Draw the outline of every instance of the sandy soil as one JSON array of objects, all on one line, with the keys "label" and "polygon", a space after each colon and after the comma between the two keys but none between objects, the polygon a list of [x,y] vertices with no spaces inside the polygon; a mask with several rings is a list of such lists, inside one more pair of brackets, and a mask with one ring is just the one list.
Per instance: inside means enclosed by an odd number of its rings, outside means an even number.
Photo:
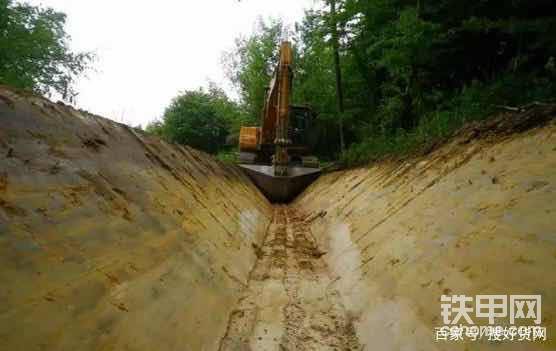
[{"label": "sandy soil", "polygon": [[179,351],[216,350],[228,324],[228,316],[248,280],[249,274],[257,258],[251,243],[261,244],[272,215],[272,207],[239,169],[221,163],[199,151],[166,143],[121,124],[37,97],[21,95],[0,86],[0,283],[0,350],[58,351],[89,350],[144,350]]},{"label": "sandy soil", "polygon": [[248,287],[231,314],[227,332],[220,345],[221,350],[361,350],[351,320],[341,302],[338,291],[332,287],[329,269],[321,256],[325,253],[318,250],[309,227],[305,221],[305,217],[293,208],[278,205],[274,210],[274,216],[262,248],[255,247],[259,258],[251,274]]},{"label": "sandy soil", "polygon": [[[553,272],[556,265],[556,140],[555,106],[530,109],[524,113],[503,115],[488,121],[469,126],[443,144],[418,157],[381,162],[365,167],[326,174],[314,183],[294,202],[294,206],[308,214],[319,249],[328,252],[323,257],[335,278],[332,286],[339,291],[343,304],[351,316],[360,343],[368,350],[419,350],[474,351],[497,350],[513,351],[556,350],[556,276]],[[461,295],[474,297],[481,294],[524,295],[542,295],[542,326],[547,328],[548,340],[533,342],[435,342],[434,329],[442,325],[440,295]],[[489,321],[472,315],[476,325],[487,326]],[[516,325],[531,326],[532,320],[522,319]],[[496,323],[509,323],[509,318],[499,318]]]}]

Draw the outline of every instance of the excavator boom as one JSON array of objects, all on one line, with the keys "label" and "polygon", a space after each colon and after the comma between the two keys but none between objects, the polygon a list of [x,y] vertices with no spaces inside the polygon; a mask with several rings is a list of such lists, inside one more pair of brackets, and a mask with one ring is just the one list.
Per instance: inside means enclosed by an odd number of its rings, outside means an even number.
[{"label": "excavator boom", "polygon": [[[291,44],[286,41],[281,44],[279,62],[276,68],[265,98],[262,116],[261,127],[242,127],[240,133],[240,155],[253,155],[252,159],[256,164],[240,164],[247,174],[272,202],[288,202],[320,175],[320,167],[303,167],[299,165],[292,165],[292,158],[288,151],[292,143],[290,136],[290,120],[291,108],[290,101],[293,75],[292,66],[293,57]],[[273,149],[271,166],[261,162],[269,145]]]},{"label": "excavator boom", "polygon": [[291,82],[292,70],[291,72],[292,54],[291,46],[289,42],[284,42],[281,47],[280,54],[280,60],[277,73],[278,78],[277,91],[278,89],[277,98],[277,114],[276,133],[274,142],[275,146],[275,153],[273,162],[274,166],[274,172],[276,176],[287,176],[289,160],[288,155],[288,146],[292,143],[288,136],[288,130]]}]

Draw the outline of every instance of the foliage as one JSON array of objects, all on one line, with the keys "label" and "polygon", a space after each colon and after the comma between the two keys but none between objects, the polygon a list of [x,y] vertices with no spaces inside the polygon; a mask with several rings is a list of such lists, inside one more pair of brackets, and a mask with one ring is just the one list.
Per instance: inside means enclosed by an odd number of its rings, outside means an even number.
[{"label": "foliage", "polygon": [[[324,0],[321,9],[306,12],[304,19],[296,25],[293,39],[296,52],[294,90],[294,102],[310,105],[318,114],[321,142],[315,151],[322,157],[332,157],[338,153],[337,126],[338,118],[335,105],[334,76],[330,24],[337,23],[340,36],[340,53],[346,111],[343,117],[346,138],[352,149],[341,158],[349,164],[364,162],[390,154],[405,153],[447,135],[467,121],[485,117],[492,113],[494,105],[516,105],[530,101],[551,99],[554,92],[556,45],[556,9],[549,0],[516,1],[488,0],[472,3],[462,0],[442,0],[434,2],[398,0],[336,0],[336,19],[327,9],[329,2]],[[268,72],[269,53],[264,71],[251,60],[238,59],[233,72],[269,79],[260,72]],[[264,52],[273,41],[262,42],[248,38],[239,52]],[[264,84],[251,85],[247,79],[240,87],[252,89],[244,100],[264,95]],[[268,25],[261,25],[252,38],[276,38]]]},{"label": "foliage", "polygon": [[227,97],[222,90],[213,85],[206,92],[203,88],[193,91],[186,91],[175,97],[165,111],[162,121],[153,121],[146,127],[146,131],[165,138],[171,142],[185,144],[212,153],[216,153],[226,145],[226,139],[235,126],[239,125],[243,114],[239,107]]},{"label": "foliage", "polygon": [[[556,8],[550,0],[486,0],[475,2],[460,0],[442,0],[431,2],[420,0],[336,0],[335,18],[329,11],[330,0],[322,0],[320,8],[306,12],[304,18],[290,32],[280,20],[260,20],[252,35],[239,38],[223,60],[228,76],[238,90],[240,101],[233,112],[225,112],[225,122],[211,114],[202,114],[207,121],[198,120],[187,128],[198,128],[205,123],[213,123],[211,133],[200,131],[220,140],[223,134],[234,135],[242,124],[256,123],[260,115],[266,88],[276,63],[280,41],[289,33],[294,45],[294,72],[293,103],[311,106],[318,115],[316,125],[321,139],[314,152],[323,159],[341,158],[346,164],[357,164],[391,155],[407,154],[448,135],[468,121],[484,118],[495,111],[495,105],[519,105],[535,100],[551,100],[556,91]],[[339,156],[339,148],[333,50],[330,33],[335,23],[339,32],[340,56],[345,101],[344,130],[348,151]],[[152,125],[153,132],[169,135],[167,116],[161,125]],[[183,139],[173,136],[174,140],[191,143],[192,136]]]},{"label": "foliage", "polygon": [[[537,99],[551,99],[555,84],[548,78],[556,52],[556,9],[547,0],[521,1],[506,1],[488,0],[472,3],[461,0],[446,0],[435,2],[387,0],[344,0],[341,15],[345,24],[344,62],[350,65],[350,57],[355,57],[371,78],[366,86],[359,86],[370,98],[364,108],[357,108],[357,117],[351,127],[358,131],[352,141],[352,150],[342,158],[349,164],[359,163],[388,154],[402,154],[450,133],[468,120],[487,117],[493,110],[492,105],[515,105]],[[353,84],[353,78],[347,78],[347,84]]]},{"label": "foliage", "polygon": [[498,105],[502,106],[506,101],[513,101],[516,106],[524,105],[532,101],[551,101],[556,94],[556,84],[552,83],[548,77],[516,76],[509,75],[488,83],[481,83],[476,81],[469,86],[462,87],[461,92],[446,100],[436,109],[426,113],[417,128],[410,131],[399,129],[392,133],[386,133],[370,135],[355,144],[340,158],[345,165],[358,165],[381,159],[389,155],[406,156],[451,135],[466,123],[483,119],[495,113]]},{"label": "foliage", "polygon": [[72,84],[77,76],[83,73],[88,67],[93,58],[93,54],[85,52],[77,53],[71,51],[68,46],[69,37],[65,31],[66,15],[49,8],[36,7],[25,3],[17,4],[10,0],[0,0],[0,83],[10,85],[18,88],[29,89],[42,94],[55,91],[61,94],[64,99],[72,99],[76,93],[72,88]]},{"label": "foliage", "polygon": [[228,77],[236,87],[240,94],[242,104],[243,104],[250,122],[254,122],[258,121],[260,115],[264,104],[265,91],[269,84],[274,68],[278,61],[279,47],[281,39],[284,35],[285,29],[283,23],[279,20],[271,20],[268,24],[259,18],[259,22],[254,33],[248,37],[241,37],[236,40],[234,48],[223,56],[223,61]]},{"label": "foliage", "polygon": [[219,161],[229,164],[233,164],[237,163],[237,153],[234,148],[227,148],[227,149],[219,151],[216,157]]},{"label": "foliage", "polygon": [[145,128],[145,132],[149,134],[155,135],[159,137],[164,137],[164,123],[160,120],[154,120],[147,124]]}]

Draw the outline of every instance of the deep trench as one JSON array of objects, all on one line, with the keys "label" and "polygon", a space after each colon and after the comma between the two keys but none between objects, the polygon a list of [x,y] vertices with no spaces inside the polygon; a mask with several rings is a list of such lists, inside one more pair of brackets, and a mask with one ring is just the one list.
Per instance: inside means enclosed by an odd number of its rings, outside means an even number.
[{"label": "deep trench", "polygon": [[[237,166],[226,164],[190,147],[171,144],[121,124],[38,97],[0,87],[0,281],[0,350],[174,350],[178,351],[219,350],[498,350],[503,344],[439,344],[434,341],[434,329],[441,322],[438,301],[441,294],[543,294],[543,324],[552,331],[556,320],[556,275],[550,274],[556,262],[555,222],[556,142],[555,107],[494,119],[491,124],[475,125],[423,155],[405,160],[389,160],[365,167],[324,174],[289,205],[271,204]],[[544,343],[511,345],[539,351],[556,348],[554,337]]]}]

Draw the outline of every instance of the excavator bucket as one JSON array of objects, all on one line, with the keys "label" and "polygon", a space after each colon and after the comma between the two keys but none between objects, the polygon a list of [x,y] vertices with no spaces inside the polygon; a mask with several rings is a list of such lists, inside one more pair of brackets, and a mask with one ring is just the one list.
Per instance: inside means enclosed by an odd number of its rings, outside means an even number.
[{"label": "excavator bucket", "polygon": [[262,165],[240,164],[240,166],[248,176],[270,201],[274,203],[288,203],[298,195],[315,180],[320,176],[321,168],[314,168],[295,166],[288,167],[288,176],[274,176],[274,166]]}]

